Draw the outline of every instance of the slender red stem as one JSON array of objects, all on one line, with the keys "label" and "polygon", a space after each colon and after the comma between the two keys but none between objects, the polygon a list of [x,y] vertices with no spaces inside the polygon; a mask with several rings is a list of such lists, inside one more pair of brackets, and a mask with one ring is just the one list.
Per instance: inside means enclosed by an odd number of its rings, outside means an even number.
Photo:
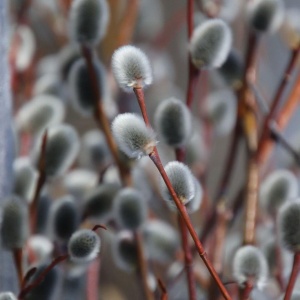
[{"label": "slender red stem", "polygon": [[245,288],[241,289],[240,294],[240,300],[248,300],[253,289],[253,284],[250,282],[246,282]]},{"label": "slender red stem", "polygon": [[300,50],[300,46],[296,49],[292,50],[290,58],[287,66],[280,83],[275,94],[274,99],[270,108],[270,110],[268,114],[265,119],[263,126],[262,133],[259,144],[258,151],[262,151],[259,149],[263,146],[265,138],[266,139],[268,139],[270,130],[269,129],[270,122],[274,117],[279,104],[286,87],[289,82],[291,78],[292,73],[294,70],[299,57]]},{"label": "slender red stem", "polygon": [[296,252],[294,255],[294,259],[292,271],[290,275],[290,276],[288,284],[284,298],[284,300],[290,300],[292,295],[293,290],[300,268],[300,252]]},{"label": "slender red stem", "polygon": [[[192,224],[188,214],[185,207],[181,203],[181,202],[177,196],[175,191],[165,171],[163,166],[158,152],[156,147],[154,147],[153,152],[149,154],[150,159],[152,160],[162,177],[173,199],[182,218],[188,229],[191,236],[194,241],[197,251],[200,257],[206,266],[211,275],[214,279],[222,294],[225,299],[231,299],[231,298],[218,275],[210,261],[202,244],[198,238],[198,236]],[[143,104],[140,107],[143,116],[145,116],[144,120],[147,126],[151,127],[148,116],[146,108],[144,99],[138,99],[139,104]]]},{"label": "slender red stem", "polygon": [[[188,286],[189,298],[191,300],[196,300],[197,298],[195,280],[193,268],[193,258],[190,246],[189,245],[188,234],[188,230],[180,214],[178,214],[178,224],[180,229],[182,244],[182,246],[184,253],[185,268]],[[176,156],[177,161],[182,162],[184,162],[185,158],[185,152],[183,148],[182,147],[175,150]]]},{"label": "slender red stem", "polygon": [[149,127],[151,126],[150,123],[146,109],[144,93],[144,90],[141,88],[134,88],[133,90],[136,96],[139,106],[140,106],[142,115],[146,125]]},{"label": "slender red stem", "polygon": [[22,288],[22,291],[25,287],[27,283],[34,274],[36,273],[37,269],[38,268],[34,267],[30,269],[29,270],[26,274],[22,282],[21,290]]},{"label": "slender red stem", "polygon": [[136,231],[134,233],[135,240],[137,244],[138,260],[138,272],[141,279],[143,288],[144,296],[146,300],[154,300],[153,295],[149,287],[148,280],[148,275],[147,264],[145,260],[145,256],[144,254],[142,237],[140,232]]},{"label": "slender red stem", "polygon": [[20,300],[24,299],[27,294],[33,289],[39,285],[45,278],[48,273],[57,265],[68,258],[70,256],[67,254],[58,257],[54,259],[50,265],[42,272],[41,273],[35,281],[23,289],[20,293],[18,297],[19,300]]},{"label": "slender red stem", "polygon": [[198,253],[200,257],[206,266],[211,275],[214,279],[222,294],[225,299],[231,299],[231,298],[214,268],[211,263],[204,249],[190,220],[186,209],[182,206],[180,201],[176,194],[168,177],[164,169],[159,156],[156,146],[154,150],[149,156],[157,168],[163,179],[177,207],[177,208],[193,239]]},{"label": "slender red stem", "polygon": [[159,299],[164,300],[168,300],[168,297],[167,290],[163,282],[159,279],[157,279],[158,285],[162,293],[161,294],[161,298]]}]

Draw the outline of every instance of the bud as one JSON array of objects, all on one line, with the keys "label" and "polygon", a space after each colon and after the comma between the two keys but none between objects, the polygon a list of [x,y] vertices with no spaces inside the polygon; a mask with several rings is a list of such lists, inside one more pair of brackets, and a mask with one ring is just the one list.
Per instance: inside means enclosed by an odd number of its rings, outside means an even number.
[{"label": "bud", "polygon": [[94,172],[90,171],[86,169],[75,169],[70,172],[64,176],[63,180],[63,184],[66,190],[77,199],[82,199],[86,194],[88,192],[93,188],[97,187],[99,176]]},{"label": "bud", "polygon": [[59,240],[65,240],[69,239],[72,234],[77,228],[79,225],[80,220],[76,205],[72,196],[66,196],[59,199],[55,200],[51,206],[50,211],[49,223],[48,227],[52,237]]},{"label": "bud", "polygon": [[[47,134],[47,139],[45,155],[45,172],[48,177],[53,177],[61,175],[67,171],[73,163],[78,153],[79,149],[79,142],[77,133],[74,128],[69,125],[63,124],[59,125],[55,125],[48,129]],[[40,157],[43,135],[41,135],[38,142],[36,143],[35,148],[33,152],[33,161],[38,164]]]},{"label": "bud", "polygon": [[3,207],[2,225],[1,230],[1,234],[2,244],[4,248],[12,250],[13,249],[22,248],[26,241],[29,234],[29,230],[28,226],[29,222],[28,215],[28,208],[26,204],[20,199],[14,196],[8,198]]},{"label": "bud", "polygon": [[[72,103],[74,107],[77,111],[83,115],[90,115],[93,113],[95,105],[95,96],[92,82],[90,78],[88,68],[86,63],[84,59],[80,59],[74,63],[71,69],[69,76],[69,84],[72,95],[71,96]],[[105,70],[103,66],[99,60],[94,59],[93,64],[96,71],[98,81],[98,85],[100,93],[102,99],[104,92],[106,83],[105,80]],[[101,99],[96,99],[97,102]]]},{"label": "bud", "polygon": [[23,105],[18,112],[16,119],[16,126],[18,131],[26,132],[26,131],[34,134],[38,134],[48,127],[60,123],[64,119],[65,113],[65,109],[63,104],[61,100],[54,96],[48,95],[38,95],[30,101]]},{"label": "bud", "polygon": [[189,46],[192,61],[196,68],[200,69],[205,68],[217,68],[221,66],[225,61],[229,53],[231,47],[232,41],[232,35],[231,30],[225,22],[220,19],[211,19],[203,22],[198,26],[194,30],[190,43],[190,48]]},{"label": "bud", "polygon": [[153,150],[156,144],[155,135],[152,129],[146,126],[142,118],[135,114],[131,113],[125,113],[123,114],[119,114],[114,120],[112,124],[112,132],[119,147],[126,155],[132,158],[140,158],[143,156],[149,155]]},{"label": "bud", "polygon": [[268,267],[267,262],[262,252],[257,248],[249,245],[239,248],[235,254],[233,261],[233,274],[236,280],[241,287],[249,280],[253,280],[256,285],[260,288],[264,285],[268,275]]},{"label": "bud", "polygon": [[109,18],[109,12],[107,2],[106,0],[74,0],[72,4],[70,15],[70,33],[73,40],[79,43],[88,43],[93,45],[97,45],[103,38],[106,32],[107,27]]},{"label": "bud", "polygon": [[272,33],[278,30],[283,20],[284,14],[284,3],[280,0],[254,0],[249,2],[247,7],[248,19],[251,26],[256,30],[262,32],[268,32]]},{"label": "bud", "polygon": [[90,130],[83,135],[81,145],[81,149],[79,157],[80,164],[86,168],[90,168],[94,170],[99,172],[99,170],[103,169],[109,162],[111,160],[111,156],[103,133],[98,130]]},{"label": "bud", "polygon": [[278,228],[283,245],[288,249],[294,252],[298,252],[300,249],[300,202],[298,198],[297,200],[288,202],[283,205],[279,211],[278,218]]},{"label": "bud", "polygon": [[84,201],[84,209],[85,215],[102,223],[107,221],[111,217],[113,204],[113,200],[117,193],[119,189],[119,185],[111,183],[106,183],[100,185],[88,193]]},{"label": "bud", "polygon": [[150,63],[146,55],[138,48],[133,46],[127,45],[128,46],[123,46],[115,51],[112,57],[112,68],[114,76],[119,86],[126,91],[129,91],[133,88],[142,88],[152,83],[152,72],[151,68]]},{"label": "bud", "polygon": [[136,267],[138,262],[138,252],[136,242],[131,232],[127,231],[120,231],[114,238],[112,244],[112,255],[116,266],[125,271],[129,272],[133,271]]},{"label": "bud", "polygon": [[37,172],[33,167],[28,157],[20,157],[15,160],[13,165],[14,179],[14,186],[13,190],[14,194],[25,200],[29,203],[33,198],[33,196],[35,191],[37,176]]},{"label": "bud", "polygon": [[77,263],[86,263],[91,261],[96,258],[100,250],[101,242],[99,237],[94,231],[86,229],[82,229],[75,232],[71,237],[68,244],[68,249],[71,260]]},{"label": "bud", "polygon": [[164,263],[172,261],[177,250],[180,244],[179,241],[180,240],[177,233],[171,226],[166,223],[162,221],[156,220],[151,220],[144,224],[142,228],[142,231],[145,243],[145,250],[146,254],[149,258],[149,259]]},{"label": "bud", "polygon": [[298,181],[294,174],[287,170],[281,169],[283,170],[277,170],[273,172],[269,175],[266,178],[263,182],[260,189],[260,197],[262,205],[266,212],[274,216],[276,216],[278,210],[286,201],[297,198],[299,190],[298,185]]},{"label": "bud", "polygon": [[190,113],[188,109],[185,104],[181,101],[177,99],[173,98],[168,99],[163,101],[158,107],[155,114],[155,122],[157,131],[162,138],[165,143],[173,147],[178,147],[184,145],[190,137],[192,132],[193,125],[192,124],[192,118]]},{"label": "bud", "polygon": [[[191,172],[187,166],[180,162],[174,161],[169,163],[165,166],[165,170],[177,196],[184,206],[185,205],[192,200],[195,195],[195,187],[194,178]],[[167,187],[162,178],[161,179],[161,192],[162,196],[167,203],[171,206],[175,207],[175,204],[173,198],[170,193]]]},{"label": "bud", "polygon": [[201,185],[197,178],[194,177],[195,192],[195,196],[191,199],[191,201],[186,204],[186,208],[189,214],[196,212],[200,207],[202,202],[203,194],[203,190]]},{"label": "bud", "polygon": [[136,190],[132,188],[123,188],[117,195],[114,200],[114,209],[116,220],[120,225],[123,228],[130,230],[135,230],[142,225],[142,223],[146,220],[147,216],[147,206],[142,194]]},{"label": "bud", "polygon": [[221,91],[215,92],[208,96],[208,98],[206,101],[206,111],[208,119],[211,121],[217,134],[222,136],[227,135],[231,132],[234,126],[236,121],[237,111],[237,101],[234,95],[231,91],[227,90],[223,90]]}]

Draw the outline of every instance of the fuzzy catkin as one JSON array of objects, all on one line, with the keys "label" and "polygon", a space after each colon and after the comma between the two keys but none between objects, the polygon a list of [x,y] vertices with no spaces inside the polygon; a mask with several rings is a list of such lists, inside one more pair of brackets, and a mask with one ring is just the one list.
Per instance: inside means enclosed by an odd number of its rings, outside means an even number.
[{"label": "fuzzy catkin", "polygon": [[162,138],[165,143],[173,147],[179,147],[183,145],[187,142],[191,135],[192,131],[192,117],[186,105],[181,101],[175,98],[170,98],[163,101],[157,108],[155,115],[155,120],[156,128],[159,134]]},{"label": "fuzzy catkin", "polygon": [[233,274],[238,283],[242,286],[246,283],[248,279],[254,280],[254,282],[258,287],[262,287],[264,285],[268,275],[268,267],[267,262],[262,252],[257,248],[253,246],[250,245],[239,248],[235,254],[233,261]]},{"label": "fuzzy catkin", "polygon": [[282,0],[254,0],[250,2],[249,1],[247,9],[248,19],[251,26],[256,30],[260,32],[268,32],[272,33],[276,31],[280,26],[283,20],[284,14],[284,6]]},{"label": "fuzzy catkin", "polygon": [[26,241],[29,234],[29,230],[28,225],[29,223],[28,208],[24,201],[19,198],[15,196],[12,196],[7,199],[5,204],[3,207],[3,211],[1,231],[1,238],[3,247],[9,249],[13,249],[22,248]]},{"label": "fuzzy catkin", "polygon": [[[51,177],[55,177],[61,175],[66,172],[68,168],[72,165],[78,153],[79,149],[79,142],[78,135],[76,131],[71,125],[61,124],[50,127],[47,131],[47,139],[45,155],[45,170],[46,176]],[[37,165],[40,157],[43,135],[41,135],[38,142],[36,143],[35,148],[32,154],[32,158],[36,165]]]},{"label": "fuzzy catkin", "polygon": [[86,263],[91,261],[96,258],[100,250],[101,242],[99,237],[94,231],[86,229],[82,229],[75,232],[71,237],[68,244],[68,249],[71,260],[77,263]]},{"label": "fuzzy catkin", "polygon": [[84,59],[80,59],[74,63],[71,69],[69,76],[69,84],[72,95],[72,103],[74,107],[80,114],[85,115],[91,115],[95,108],[95,103],[98,103],[98,101],[102,100],[104,93],[106,83],[105,82],[105,70],[102,64],[99,60],[94,59],[93,62],[94,68],[95,68],[98,81],[98,86],[101,98],[102,99],[95,99],[95,96],[92,82],[90,78],[88,68],[86,63]]},{"label": "fuzzy catkin", "polygon": [[132,188],[123,188],[117,195],[114,200],[114,209],[116,220],[123,228],[130,230],[135,230],[141,226],[146,219],[147,215],[147,208],[145,200],[142,194],[136,190]]},{"label": "fuzzy catkin", "polygon": [[126,91],[130,91],[133,88],[142,88],[152,83],[152,72],[149,60],[142,50],[134,46],[128,45],[127,46],[123,46],[115,51],[112,57],[112,68],[114,76],[120,88]]},{"label": "fuzzy catkin", "polygon": [[283,205],[279,211],[278,218],[278,228],[280,235],[281,240],[283,245],[288,249],[294,252],[300,251],[300,202],[298,198],[297,200],[288,202]]},{"label": "fuzzy catkin", "polygon": [[74,0],[71,7],[69,24],[70,28],[70,32],[71,38],[75,41],[79,43],[88,43],[92,45],[97,45],[105,35],[109,19],[109,12],[108,5],[106,0]]},{"label": "fuzzy catkin", "polygon": [[156,144],[155,135],[152,129],[146,126],[142,118],[135,114],[131,113],[125,113],[117,116],[114,120],[112,124],[112,132],[114,136],[120,150],[124,152],[128,156],[132,158],[139,158],[143,156],[149,155],[153,150]]},{"label": "fuzzy catkin", "polygon": [[189,49],[191,55],[192,61],[196,68],[200,69],[205,68],[211,69],[220,67],[225,61],[229,53],[231,47],[232,41],[232,37],[231,30],[227,24],[220,19],[211,19],[205,21],[196,27],[191,38]]},{"label": "fuzzy catkin", "polygon": [[[173,187],[176,194],[180,201],[185,205],[195,196],[195,188],[194,179],[192,174],[188,167],[182,163],[175,161],[169,163],[165,166],[165,170]],[[173,198],[170,193],[167,187],[162,178],[161,179],[161,194],[164,199],[169,205],[174,207],[175,205]]]}]

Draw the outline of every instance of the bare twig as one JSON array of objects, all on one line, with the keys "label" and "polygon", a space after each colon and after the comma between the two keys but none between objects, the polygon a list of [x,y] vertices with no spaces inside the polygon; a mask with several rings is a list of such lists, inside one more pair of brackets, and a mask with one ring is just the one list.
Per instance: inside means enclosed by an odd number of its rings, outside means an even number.
[{"label": "bare twig", "polygon": [[290,275],[290,276],[288,284],[284,298],[284,300],[290,300],[292,295],[293,289],[299,273],[300,267],[300,253],[298,252],[297,251],[294,255],[294,259],[292,271]]}]

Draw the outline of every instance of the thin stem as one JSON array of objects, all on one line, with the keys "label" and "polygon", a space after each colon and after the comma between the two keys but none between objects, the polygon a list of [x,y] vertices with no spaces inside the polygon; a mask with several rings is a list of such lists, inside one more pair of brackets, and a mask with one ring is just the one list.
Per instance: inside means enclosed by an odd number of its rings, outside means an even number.
[{"label": "thin stem", "polygon": [[255,234],[257,214],[258,198],[258,187],[259,181],[258,166],[254,158],[250,158],[249,164],[247,184],[246,193],[246,213],[244,227],[244,241],[243,241],[245,245],[250,244],[255,244]]},{"label": "thin stem", "polygon": [[263,126],[262,133],[259,144],[258,151],[262,151],[260,149],[264,144],[264,140],[268,139],[269,137],[269,124],[270,122],[274,117],[279,104],[286,87],[289,82],[291,78],[292,73],[294,70],[296,66],[298,59],[300,51],[300,46],[296,49],[292,50],[290,59],[287,66],[277,90],[275,94],[274,99],[272,102],[269,113],[268,114],[265,119]]},{"label": "thin stem", "polygon": [[20,300],[24,299],[27,294],[33,289],[39,285],[45,278],[48,273],[57,265],[63,261],[67,259],[68,259],[69,255],[67,254],[65,255],[59,256],[53,260],[51,264],[42,272],[41,273],[35,281],[26,287],[22,290],[21,291],[18,297],[19,300]]},{"label": "thin stem", "polygon": [[38,167],[39,173],[39,175],[35,191],[32,202],[31,202],[29,210],[30,215],[31,229],[32,233],[36,232],[35,231],[36,224],[37,220],[37,212],[38,202],[40,195],[42,189],[46,181],[46,170],[45,172],[46,164],[46,148],[47,144],[48,134],[47,130],[46,130],[43,136],[40,154]]},{"label": "thin stem", "polygon": [[178,213],[178,222],[181,234],[182,246],[184,253],[185,268],[187,279],[188,286],[189,298],[191,300],[196,300],[197,298],[195,282],[195,279],[193,269],[193,259],[190,247],[189,248],[188,235],[188,230],[182,217]]},{"label": "thin stem", "polygon": [[151,127],[150,123],[146,109],[144,93],[144,90],[141,88],[133,88],[133,90],[135,94],[139,105],[141,109],[142,115],[146,125],[149,127]]},{"label": "thin stem", "polygon": [[246,282],[245,287],[240,290],[240,300],[248,300],[253,289],[253,284],[250,282]]},{"label": "thin stem", "polygon": [[22,287],[23,275],[23,252],[22,248],[18,248],[13,250],[13,255],[16,268],[18,277],[19,285],[19,287]]},{"label": "thin stem", "polygon": [[284,300],[290,300],[292,295],[293,290],[300,268],[300,253],[298,252],[297,251],[294,255],[294,260],[292,269],[289,280],[288,284],[284,298]]},{"label": "thin stem", "polygon": [[98,77],[93,62],[93,55],[92,50],[89,46],[81,45],[82,53],[87,65],[88,71],[92,86],[94,94],[94,117],[98,125],[103,132],[107,143],[116,164],[119,170],[120,176],[124,185],[129,186],[132,184],[131,181],[130,171],[125,167],[120,158],[119,154],[118,149],[112,135],[109,122],[105,114],[101,97],[101,93],[98,81]]},{"label": "thin stem", "polygon": [[[178,224],[180,229],[182,245],[182,248],[184,252],[185,269],[188,286],[189,298],[191,300],[196,300],[197,298],[195,280],[193,268],[193,258],[191,250],[190,246],[189,248],[188,232],[187,228],[180,214],[178,214]],[[177,161],[182,162],[184,162],[185,158],[185,152],[183,148],[182,147],[175,150],[176,156]]]},{"label": "thin stem", "polygon": [[177,207],[177,208],[193,239],[198,253],[200,257],[203,261],[211,275],[214,279],[222,294],[225,299],[231,299],[231,298],[211,263],[204,249],[190,220],[186,209],[182,206],[180,201],[176,194],[168,177],[164,169],[162,164],[156,146],[153,152],[149,156],[157,168],[163,179]]},{"label": "thin stem", "polygon": [[148,283],[148,275],[147,264],[145,260],[145,256],[144,254],[142,237],[140,232],[136,231],[134,233],[135,240],[137,244],[138,264],[138,271],[141,278],[143,289],[144,295],[146,300],[152,300],[153,296]]},{"label": "thin stem", "polygon": [[159,299],[164,300],[168,300],[168,295],[167,290],[163,282],[159,279],[157,279],[158,285],[161,291],[161,298]]},{"label": "thin stem", "polygon": [[30,269],[29,270],[26,274],[22,282],[21,289],[23,290],[25,287],[27,283],[32,277],[35,273],[36,273],[37,269],[38,268],[34,267]]},{"label": "thin stem", "polygon": [[[193,239],[198,253],[200,257],[203,261],[211,275],[214,279],[222,294],[225,299],[231,299],[231,298],[218,275],[215,270],[208,257],[204,249],[192,224],[188,214],[185,207],[181,203],[181,202],[177,196],[175,191],[165,171],[163,166],[158,152],[156,147],[154,147],[153,152],[149,154],[150,159],[152,160],[162,177],[176,205],[179,212],[191,235]],[[144,99],[138,99],[142,113],[143,117],[145,116],[144,120],[147,126],[151,127],[148,116],[146,108]]]}]

